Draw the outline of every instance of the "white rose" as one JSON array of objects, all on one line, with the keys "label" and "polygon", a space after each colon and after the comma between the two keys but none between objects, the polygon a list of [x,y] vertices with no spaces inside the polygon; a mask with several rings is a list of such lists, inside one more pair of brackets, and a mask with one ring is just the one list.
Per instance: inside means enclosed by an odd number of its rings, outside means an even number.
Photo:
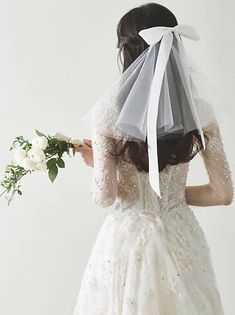
[{"label": "white rose", "polygon": [[17,148],[14,153],[14,157],[17,164],[20,164],[22,160],[24,160],[26,157],[26,151],[21,148]]},{"label": "white rose", "polygon": [[72,139],[68,137],[63,134],[60,133],[56,133],[55,138],[62,141],[69,142],[77,146],[83,145],[83,141],[82,141],[79,139]]},{"label": "white rose", "polygon": [[59,133],[56,133],[55,136],[55,138],[62,141],[69,142],[69,140],[72,139],[68,137],[63,134]]},{"label": "white rose", "polygon": [[46,171],[47,169],[46,161],[42,161],[36,164],[36,170],[41,171]]},{"label": "white rose", "polygon": [[42,149],[36,148],[34,148],[34,147],[30,149],[27,153],[28,158],[34,162],[34,163],[38,163],[45,160],[46,158],[46,157]]},{"label": "white rose", "polygon": [[48,141],[46,137],[42,136],[36,136],[38,137],[34,137],[32,140],[32,147],[37,148],[44,150],[45,150],[48,144]]},{"label": "white rose", "polygon": [[82,141],[78,139],[75,139],[70,142],[76,146],[79,146],[84,144],[83,141]]},{"label": "white rose", "polygon": [[27,158],[25,158],[25,159],[21,161],[20,166],[22,166],[24,169],[29,170],[34,170],[36,169],[36,165],[35,164],[31,159]]}]

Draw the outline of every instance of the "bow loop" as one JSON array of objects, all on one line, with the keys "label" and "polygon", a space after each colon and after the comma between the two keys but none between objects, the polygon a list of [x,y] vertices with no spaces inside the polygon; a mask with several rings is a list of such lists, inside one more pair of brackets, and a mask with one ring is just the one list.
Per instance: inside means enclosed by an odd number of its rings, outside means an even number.
[{"label": "bow loop", "polygon": [[198,40],[200,39],[194,27],[190,25],[177,25],[173,27],[158,26],[145,29],[141,30],[139,34],[145,41],[150,46],[155,44],[159,42],[162,38],[163,37],[171,33],[177,33],[177,34],[192,40]]}]

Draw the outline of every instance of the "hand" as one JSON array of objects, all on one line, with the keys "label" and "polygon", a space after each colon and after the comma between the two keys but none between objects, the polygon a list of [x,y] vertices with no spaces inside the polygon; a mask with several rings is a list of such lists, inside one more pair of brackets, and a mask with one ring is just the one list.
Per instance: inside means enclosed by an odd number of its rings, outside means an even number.
[{"label": "hand", "polygon": [[84,161],[88,166],[93,167],[93,154],[92,145],[92,141],[88,139],[83,139],[83,141],[84,145],[80,146],[76,146],[75,144],[75,151],[80,153]]}]

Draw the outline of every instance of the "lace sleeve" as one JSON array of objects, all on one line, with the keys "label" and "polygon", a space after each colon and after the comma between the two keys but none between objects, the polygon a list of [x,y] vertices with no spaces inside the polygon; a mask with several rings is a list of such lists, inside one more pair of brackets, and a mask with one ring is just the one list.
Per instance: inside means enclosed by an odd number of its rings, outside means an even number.
[{"label": "lace sleeve", "polygon": [[232,204],[233,196],[233,185],[231,173],[228,161],[225,152],[221,134],[219,126],[216,119],[215,121],[210,122],[207,126],[203,128],[208,138],[206,142],[206,148],[200,151],[200,155],[202,156],[206,170],[208,175],[209,183],[205,185],[195,186],[186,186],[186,195],[187,201],[190,205],[203,206],[226,205]]},{"label": "lace sleeve", "polygon": [[221,134],[219,126],[216,120],[208,125],[204,130],[208,135],[208,141],[206,147],[206,149],[201,151],[200,153],[203,158],[204,163],[206,168],[209,180],[209,183],[215,194],[217,199],[221,200],[223,204],[230,204],[233,198],[233,186],[230,168],[225,152]]},{"label": "lace sleeve", "polygon": [[92,181],[91,190],[93,199],[96,204],[103,207],[107,207],[113,204],[116,198],[117,190],[116,162],[116,157],[109,152],[114,152],[115,139],[110,138],[105,136],[101,134],[97,131],[93,129],[91,133],[93,152],[93,157],[94,165],[92,177]]}]

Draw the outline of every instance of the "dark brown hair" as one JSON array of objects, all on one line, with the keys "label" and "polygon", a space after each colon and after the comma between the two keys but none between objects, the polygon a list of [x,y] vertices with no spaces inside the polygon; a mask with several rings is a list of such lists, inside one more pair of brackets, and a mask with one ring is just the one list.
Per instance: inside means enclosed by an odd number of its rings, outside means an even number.
[{"label": "dark brown hair", "polygon": [[[135,8],[126,13],[120,20],[117,26],[117,35],[118,39],[117,48],[119,48],[118,58],[121,63],[123,73],[130,65],[148,46],[147,44],[138,34],[139,30],[157,26],[162,26],[173,27],[177,25],[177,20],[173,13],[170,10],[163,6],[155,3],[148,3]],[[203,148],[200,135],[197,129],[196,129],[176,139],[158,139],[158,157],[159,171],[163,170],[167,164],[175,165],[176,164],[189,161]],[[149,168],[148,161],[148,147],[147,138],[145,142],[125,141],[121,139],[116,145],[116,151],[115,155],[120,156],[125,160],[127,159],[134,163],[139,171],[144,171],[148,172]]]}]

